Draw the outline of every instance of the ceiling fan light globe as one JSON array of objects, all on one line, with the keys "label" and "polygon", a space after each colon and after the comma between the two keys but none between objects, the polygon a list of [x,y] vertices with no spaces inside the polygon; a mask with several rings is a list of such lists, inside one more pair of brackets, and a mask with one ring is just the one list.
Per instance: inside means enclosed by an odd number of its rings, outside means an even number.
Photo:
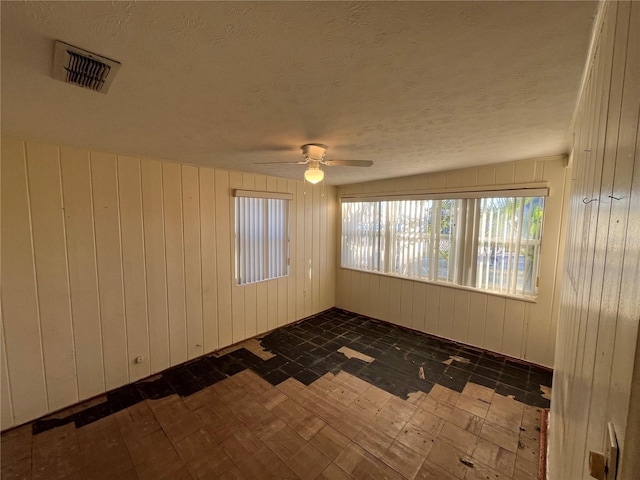
[{"label": "ceiling fan light globe", "polygon": [[312,184],[316,184],[323,180],[324,176],[324,172],[321,169],[317,168],[310,168],[305,171],[304,176],[305,180]]}]

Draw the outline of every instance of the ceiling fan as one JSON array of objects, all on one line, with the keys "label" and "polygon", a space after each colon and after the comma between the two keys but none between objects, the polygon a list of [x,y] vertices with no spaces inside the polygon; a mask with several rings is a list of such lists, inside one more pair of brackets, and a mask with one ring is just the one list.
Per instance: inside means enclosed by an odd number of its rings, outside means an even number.
[{"label": "ceiling fan", "polygon": [[307,169],[304,174],[304,178],[310,183],[315,184],[323,180],[324,173],[320,165],[329,166],[342,166],[369,167],[373,165],[373,161],[365,160],[325,160],[326,150],[329,148],[325,145],[312,143],[301,146],[302,154],[305,160],[296,162],[266,162],[260,164],[269,164],[273,165],[282,164],[289,164],[308,165]]}]

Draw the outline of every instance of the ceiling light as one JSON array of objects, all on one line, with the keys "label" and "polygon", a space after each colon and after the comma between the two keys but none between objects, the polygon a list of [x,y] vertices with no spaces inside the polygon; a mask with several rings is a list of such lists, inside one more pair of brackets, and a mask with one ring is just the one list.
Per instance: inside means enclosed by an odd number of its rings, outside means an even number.
[{"label": "ceiling light", "polygon": [[323,180],[324,176],[324,172],[320,169],[319,164],[315,163],[310,163],[307,170],[305,171],[304,176],[305,180],[312,184],[316,184]]}]

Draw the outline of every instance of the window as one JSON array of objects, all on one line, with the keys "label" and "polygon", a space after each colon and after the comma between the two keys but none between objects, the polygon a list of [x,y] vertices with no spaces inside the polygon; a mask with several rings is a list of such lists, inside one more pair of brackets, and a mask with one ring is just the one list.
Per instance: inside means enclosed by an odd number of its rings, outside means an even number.
[{"label": "window", "polygon": [[[544,196],[487,196],[478,198],[425,198],[392,200],[342,199],[342,240],[341,263],[342,267],[473,287],[483,290],[527,297],[536,296],[544,200]],[[546,193],[546,189],[534,189],[535,193]]]},{"label": "window", "polygon": [[235,261],[236,281],[238,285],[243,285],[288,275],[289,265],[289,201],[293,195],[268,192],[257,192],[241,190],[235,190]]}]

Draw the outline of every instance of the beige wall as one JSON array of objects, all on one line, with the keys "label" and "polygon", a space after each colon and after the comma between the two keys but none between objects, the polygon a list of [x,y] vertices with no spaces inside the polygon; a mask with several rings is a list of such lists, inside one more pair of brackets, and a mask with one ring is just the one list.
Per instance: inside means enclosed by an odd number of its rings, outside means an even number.
[{"label": "beige wall", "polygon": [[440,191],[462,187],[478,187],[505,188],[515,184],[546,182],[550,190],[546,205],[541,253],[539,293],[536,301],[532,302],[459,288],[343,269],[338,266],[336,300],[339,307],[418,330],[552,367],[555,341],[558,300],[555,289],[561,253],[558,246],[561,242],[561,229],[565,196],[566,157],[554,157],[494,165],[339,187],[339,195],[361,193],[406,192],[426,189]]},{"label": "beige wall", "polygon": [[[637,345],[640,314],[640,152],[639,144],[640,76],[640,2],[608,2],[600,5],[602,22],[595,29],[594,57],[589,62],[584,92],[579,102],[574,130],[575,137],[572,161],[572,186],[567,243],[553,392],[549,452],[550,479],[589,479],[588,462],[589,450],[603,452],[607,422],[613,422],[621,449],[622,468],[617,478],[621,480],[640,478],[638,454],[640,450],[640,410],[637,405],[640,392],[640,373],[638,369]],[[630,414],[630,397],[636,399]]]},{"label": "beige wall", "polygon": [[[2,182],[2,363],[1,373],[2,429],[24,422],[191,359],[334,306],[336,188],[305,185],[300,181],[137,158],[3,137],[1,170]],[[288,277],[240,287],[235,285],[233,270],[233,200],[229,193],[235,188],[291,192],[291,273]],[[144,356],[144,362],[135,364],[136,356]]]}]

